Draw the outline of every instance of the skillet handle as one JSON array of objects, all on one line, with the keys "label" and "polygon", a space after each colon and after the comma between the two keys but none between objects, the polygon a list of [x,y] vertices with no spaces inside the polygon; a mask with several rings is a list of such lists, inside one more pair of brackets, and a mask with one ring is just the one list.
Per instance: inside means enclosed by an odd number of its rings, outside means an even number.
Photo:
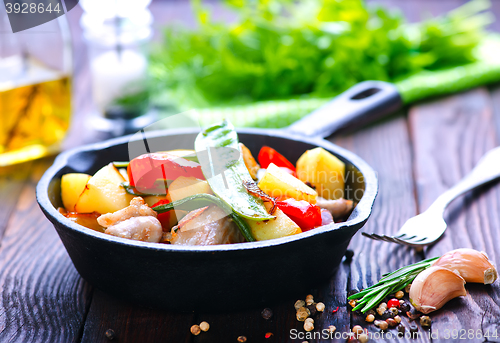
[{"label": "skillet handle", "polygon": [[393,112],[401,108],[403,104],[399,93],[393,84],[381,81],[364,81],[352,87],[310,114],[294,123],[284,130],[296,134],[309,137],[327,137],[349,126],[366,124]]}]

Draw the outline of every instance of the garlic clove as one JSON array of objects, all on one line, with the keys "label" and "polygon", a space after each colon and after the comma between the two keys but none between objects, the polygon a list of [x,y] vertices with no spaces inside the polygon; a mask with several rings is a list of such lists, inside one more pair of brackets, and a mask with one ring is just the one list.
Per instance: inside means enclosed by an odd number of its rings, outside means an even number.
[{"label": "garlic clove", "polygon": [[458,272],[463,277],[466,282],[477,283],[491,284],[497,279],[498,275],[497,271],[495,267],[488,258],[487,254],[473,249],[463,248],[451,251],[445,254],[434,263],[433,266],[440,266]]},{"label": "garlic clove", "polygon": [[466,291],[464,286],[465,282],[463,278],[458,274],[448,269],[437,266],[433,266],[418,274],[412,283],[409,295],[411,302],[417,310],[425,314],[432,312],[442,307],[448,301],[456,297],[466,295]]}]

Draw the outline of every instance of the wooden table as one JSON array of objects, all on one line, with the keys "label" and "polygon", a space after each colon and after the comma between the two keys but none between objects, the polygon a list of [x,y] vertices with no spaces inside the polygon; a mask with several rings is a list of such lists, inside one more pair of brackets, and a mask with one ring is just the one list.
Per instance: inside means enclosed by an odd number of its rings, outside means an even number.
[{"label": "wooden table", "polygon": [[[302,324],[295,319],[294,302],[306,293],[282,303],[268,305],[274,314],[268,321],[261,317],[262,308],[222,314],[200,313],[176,313],[139,307],[116,300],[89,285],[79,276],[52,226],[39,210],[34,194],[37,181],[51,162],[50,158],[0,170],[0,342],[107,342],[105,330],[114,329],[116,342],[236,342],[238,336],[243,335],[251,342],[301,342],[307,340],[290,336],[290,329],[303,333]],[[380,190],[371,218],[362,231],[384,234],[394,233],[407,219],[423,210],[441,193],[470,171],[483,154],[500,143],[500,88],[483,87],[447,97],[416,104],[384,121],[360,131],[333,139],[335,143],[360,155],[379,173]],[[363,317],[350,313],[346,300],[346,291],[374,284],[382,274],[427,257],[437,256],[454,248],[469,247],[485,251],[500,266],[500,185],[493,185],[471,193],[455,201],[447,213],[449,228],[442,240],[431,248],[418,252],[406,247],[370,240],[356,233],[350,245],[354,255],[351,262],[343,262],[329,282],[310,290],[316,300],[326,303],[326,310],[315,322],[315,332],[334,324],[339,332],[346,332],[359,322],[375,333],[374,325],[364,325]],[[433,323],[431,331],[419,331],[423,335],[417,340],[385,338],[379,341],[439,341],[483,342],[482,333],[500,334],[500,281],[492,286],[467,285],[467,296],[450,301],[442,310],[432,314]],[[75,127],[83,121],[89,98],[89,80],[84,53],[76,54],[75,95]],[[454,7],[463,1],[392,1],[384,1],[390,5],[399,4],[411,20],[417,20],[423,12],[436,14]],[[190,21],[186,2],[153,3],[156,20],[182,17]],[[82,12],[78,8],[71,12],[76,48],[84,51],[77,21]],[[188,332],[191,326],[202,321],[210,322],[210,330],[195,337]],[[73,144],[86,140],[77,129],[71,132]],[[455,329],[464,339],[446,339],[446,331]],[[166,289],[164,296],[175,296],[175,290]],[[500,1],[494,1],[494,8],[499,16]],[[489,341],[500,341],[498,337],[490,337]],[[269,339],[265,338],[266,333],[273,333]],[[308,342],[333,341],[326,339]],[[338,312],[331,314],[338,305]]]}]

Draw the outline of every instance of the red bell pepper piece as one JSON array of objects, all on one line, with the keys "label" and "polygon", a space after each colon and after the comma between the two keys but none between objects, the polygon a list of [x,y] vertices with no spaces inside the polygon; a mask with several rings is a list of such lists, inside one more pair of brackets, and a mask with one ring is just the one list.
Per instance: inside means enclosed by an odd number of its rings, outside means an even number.
[{"label": "red bell pepper piece", "polygon": [[[172,211],[168,211],[168,212],[159,213],[157,214],[157,218],[160,222],[163,228],[168,229],[170,229],[170,216]],[[158,202],[151,206],[151,208],[153,208],[160,205],[164,205],[169,203],[171,202],[167,199],[163,199],[158,201]]]},{"label": "red bell pepper piece", "polygon": [[302,229],[302,231],[307,231],[311,229],[322,225],[322,220],[321,211],[320,207],[311,204],[306,201],[302,200],[299,201],[292,198],[281,200],[276,202],[276,206],[280,209]]},{"label": "red bell pepper piece", "polygon": [[133,159],[129,164],[127,169],[130,185],[134,187],[140,192],[154,194],[166,194],[166,189],[163,180],[174,180],[181,176],[190,177],[195,177],[204,180],[205,178],[202,172],[201,165],[178,156],[172,155],[165,152],[155,153],[144,154]]},{"label": "red bell pepper piece", "polygon": [[273,163],[277,166],[287,168],[295,174],[296,170],[295,166],[282,155],[272,148],[267,146],[263,146],[260,151],[258,155],[258,160],[261,167],[267,169],[269,164]]}]

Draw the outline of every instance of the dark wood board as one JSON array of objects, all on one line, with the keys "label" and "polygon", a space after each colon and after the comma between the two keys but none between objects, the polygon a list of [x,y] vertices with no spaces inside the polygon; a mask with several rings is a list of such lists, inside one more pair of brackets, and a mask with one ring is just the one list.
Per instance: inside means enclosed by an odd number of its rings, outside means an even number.
[{"label": "dark wood board", "polygon": [[7,228],[9,221],[17,202],[22,189],[25,184],[27,179],[29,176],[32,169],[32,162],[28,162],[23,164],[6,167],[0,167],[0,199],[2,199],[0,210],[0,246],[6,228]]},{"label": "dark wood board", "polygon": [[[490,95],[486,89],[481,88],[443,99],[416,106],[410,112],[410,122],[413,141],[418,202],[421,210],[425,210],[439,194],[455,184],[472,169],[480,158],[490,149],[499,145],[493,118],[493,108]],[[500,188],[498,183],[469,193],[453,202],[445,214],[449,226],[443,238],[436,244],[426,250],[427,257],[439,256],[450,250],[464,247],[485,251],[498,266],[500,261],[500,215]],[[443,341],[446,337],[446,330],[480,330],[500,333],[500,303],[498,286],[471,285],[467,285],[468,293],[466,297],[453,300],[442,309],[432,314],[433,323],[432,330]],[[466,336],[469,341],[482,342],[483,338],[478,335],[473,338]],[[497,338],[490,341],[500,341]]]},{"label": "dark wood board", "polygon": [[[50,223],[44,218],[34,200],[34,187],[41,172],[47,168],[49,161],[18,165],[7,177],[0,173],[0,289],[2,300],[0,307],[0,342],[106,342],[104,332],[110,328],[116,331],[116,342],[156,341],[169,342],[234,342],[238,335],[246,335],[251,342],[303,342],[289,337],[291,328],[303,333],[302,324],[295,320],[294,299],[278,304],[269,304],[275,315],[268,322],[261,317],[261,309],[247,310],[225,314],[182,314],[146,309],[117,300],[92,288],[79,277]],[[409,135],[405,115],[350,135],[334,139],[336,143],[360,155],[379,172],[381,190],[370,221],[362,230],[367,232],[394,233],[409,217],[426,208],[439,193],[460,179],[487,149],[497,145],[500,126],[500,89],[494,89],[490,95],[483,89],[415,106],[410,113],[411,130]],[[317,301],[324,301],[328,310],[316,319],[315,332],[334,324],[339,332],[346,332],[357,323],[367,326],[361,317],[349,317],[349,308],[346,304],[346,291],[355,287],[365,287],[377,281],[381,274],[424,257],[407,248],[369,240],[357,234],[350,245],[355,254],[351,264],[343,263],[329,283],[310,290]],[[490,187],[458,200],[448,212],[451,231],[461,233],[458,237],[447,236],[437,245],[424,253],[430,257],[460,246],[468,246],[487,251],[499,266],[500,195],[498,188]],[[500,329],[499,286],[466,285],[470,294],[464,299],[455,300],[434,315],[433,334],[445,328]],[[69,14],[75,49],[74,101],[75,119],[67,146],[74,146],[97,138],[82,131],[88,115],[91,94],[86,50],[79,25],[81,10],[78,6]],[[374,1],[400,10],[413,22],[423,19],[427,13],[438,14],[456,7],[464,0],[424,1],[412,0],[404,1]],[[151,6],[157,23],[163,24],[177,19],[192,26],[193,22],[187,1],[155,2]],[[195,337],[189,333],[190,326],[203,320],[210,322],[210,331]],[[220,11],[221,5],[215,2],[216,16],[223,20],[232,20],[231,12]],[[493,1],[493,8],[498,13],[500,1]],[[332,342],[327,338],[308,342]],[[264,339],[267,332],[273,333],[272,339]],[[440,335],[434,342],[447,341]],[[330,313],[337,305],[340,310],[335,314]],[[176,296],[169,289],[165,296]],[[412,184],[414,171],[416,187]]]},{"label": "dark wood board", "polygon": [[34,197],[35,187],[39,175],[50,165],[51,161],[43,160],[34,163],[34,168],[19,194],[13,193],[12,196],[19,199],[11,217],[0,248],[0,291],[1,295],[0,312],[0,342],[78,342],[90,299],[91,288],[84,282],[76,271],[51,223],[41,213]]},{"label": "dark wood board", "polygon": [[[294,305],[297,300],[305,300],[307,293],[281,303],[267,305],[273,314],[271,318],[266,320],[262,316],[263,307],[258,309],[244,310],[238,312],[222,314],[212,313],[201,313],[196,316],[196,324],[206,320],[210,325],[209,332],[203,333],[196,337],[195,342],[214,342],[219,339],[222,343],[236,341],[239,336],[245,336],[249,342],[301,342],[306,340],[311,343],[318,342],[331,341],[326,331],[331,325],[335,326],[338,332],[350,332],[349,314],[346,308],[346,291],[349,265],[343,262],[335,271],[330,281],[320,285],[315,289],[309,290],[315,302],[323,302],[326,306],[325,311],[314,316],[314,332],[308,333],[304,330],[303,323],[297,320]],[[316,336],[307,336],[315,332]],[[269,333],[271,337],[265,337]],[[312,339],[309,337],[318,337]]]},{"label": "dark wood board", "polygon": [[[108,329],[114,330],[114,337],[113,342],[190,342],[191,338],[189,330],[193,322],[194,313],[175,313],[145,308],[116,299],[96,289],[94,293],[91,306],[86,321],[81,342],[97,343],[98,342],[110,342],[105,334]],[[164,294],[158,296],[175,296],[175,290],[166,289]],[[149,291],[145,288],[144,292]]]},{"label": "dark wood board", "polygon": [[[391,234],[397,231],[406,220],[416,214],[416,209],[412,171],[411,146],[405,115],[402,113],[388,120],[344,138],[333,140],[338,144],[358,154],[376,170],[379,180],[379,191],[371,217],[366,225],[360,230],[368,233]],[[349,279],[349,290],[365,288],[377,282],[383,274],[420,260],[421,256],[417,254],[410,248],[368,239],[358,232],[351,242],[350,247],[355,253],[351,265]],[[353,313],[351,320],[351,327],[358,325],[368,328],[370,333],[380,332],[375,326],[365,322],[365,316]],[[396,338],[397,330],[389,330],[385,336],[373,336],[375,341],[389,342],[394,341],[403,342],[409,339]],[[420,341],[428,341],[427,338]]]}]

